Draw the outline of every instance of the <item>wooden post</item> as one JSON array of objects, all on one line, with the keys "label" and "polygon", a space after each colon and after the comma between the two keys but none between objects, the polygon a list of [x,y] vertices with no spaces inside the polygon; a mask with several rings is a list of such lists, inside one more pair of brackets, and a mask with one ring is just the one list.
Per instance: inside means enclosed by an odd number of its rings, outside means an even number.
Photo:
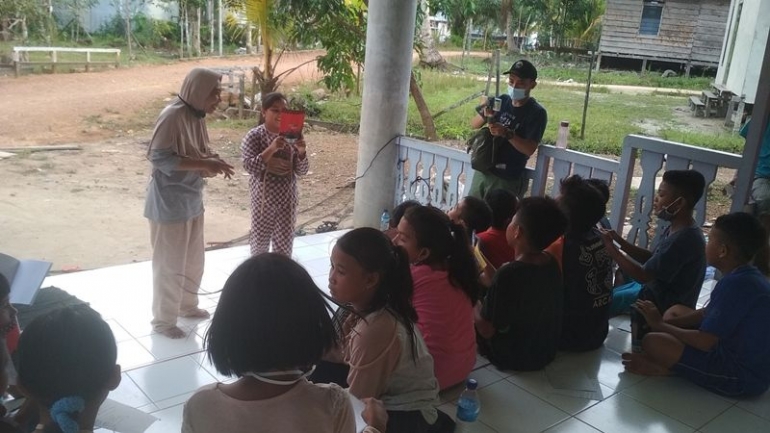
[{"label": "wooden post", "polygon": [[602,54],[600,53],[598,53],[595,66],[595,71],[598,72],[599,72],[602,58]]},{"label": "wooden post", "polygon": [[12,54],[12,58],[14,63],[15,77],[18,78],[20,74],[21,70],[21,64],[20,60],[21,60],[20,52],[15,49],[14,50]]},{"label": "wooden post", "polygon": [[51,70],[54,75],[56,72],[57,55],[57,51],[55,49],[51,51],[51,61],[52,59]]},{"label": "wooden post", "polygon": [[90,72],[91,68],[90,69],[91,57],[91,53],[92,52],[88,51],[86,53],[86,64],[85,68],[86,72]]},{"label": "wooden post", "polygon": [[647,69],[647,64],[648,60],[645,58],[642,63],[641,74],[643,75],[646,73]]},{"label": "wooden post", "polygon": [[120,67],[120,50],[119,50],[114,54],[116,54],[115,65],[116,69]]},{"label": "wooden post", "polygon": [[690,62],[689,61],[686,65],[685,70],[685,74],[686,78],[690,78],[691,69],[691,65],[692,66]]},{"label": "wooden post", "polygon": [[239,81],[238,104],[238,111],[239,119],[243,119],[244,100],[245,88],[245,77],[242,73],[239,76]]}]

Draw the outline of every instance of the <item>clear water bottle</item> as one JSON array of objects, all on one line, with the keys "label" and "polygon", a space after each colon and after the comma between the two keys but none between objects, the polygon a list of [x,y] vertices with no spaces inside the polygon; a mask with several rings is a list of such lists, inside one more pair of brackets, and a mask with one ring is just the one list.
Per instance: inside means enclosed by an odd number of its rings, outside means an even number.
[{"label": "clear water bottle", "polygon": [[380,230],[384,232],[388,230],[390,225],[390,215],[387,209],[384,209],[380,219]]},{"label": "clear water bottle", "polygon": [[569,131],[569,121],[561,121],[559,126],[558,135],[556,143],[556,147],[566,149],[568,145]]},{"label": "clear water bottle", "polygon": [[716,269],[715,268],[711,266],[707,266],[704,277],[705,281],[708,281],[716,279],[715,278]]},{"label": "clear water bottle", "polygon": [[466,388],[462,393],[458,401],[458,406],[456,416],[457,426],[455,432],[458,433],[466,433],[471,431],[471,426],[474,424],[478,417],[480,412],[480,404],[477,393],[478,382],[474,379],[468,379],[466,383]]}]

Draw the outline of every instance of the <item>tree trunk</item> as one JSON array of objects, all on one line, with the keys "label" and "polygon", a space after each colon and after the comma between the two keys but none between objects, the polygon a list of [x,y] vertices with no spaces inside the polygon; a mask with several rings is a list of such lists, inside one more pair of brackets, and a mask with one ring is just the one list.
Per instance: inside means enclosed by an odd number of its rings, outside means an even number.
[{"label": "tree trunk", "polygon": [[432,68],[444,69],[446,66],[446,61],[437,49],[430,25],[430,15],[427,0],[421,0],[420,3],[423,13],[423,19],[420,31],[421,48],[418,52],[420,65]]},{"label": "tree trunk", "polygon": [[126,8],[126,13],[125,22],[126,30],[125,28],[127,43],[128,54],[128,58],[129,64],[133,58],[132,51],[132,44],[131,33],[132,35],[131,26],[131,21],[130,14],[131,16],[130,4],[130,0],[126,0],[125,6]]},{"label": "tree trunk", "polygon": [[200,7],[197,7],[196,10],[194,22],[192,24],[192,31],[193,35],[191,39],[193,44],[192,51],[194,57],[201,57],[201,39],[200,35],[201,19],[201,11]]},{"label": "tree trunk", "polygon": [[247,53],[250,54],[254,54],[252,39],[253,41],[253,26],[249,23],[247,24],[246,41],[246,45]]},{"label": "tree trunk", "polygon": [[207,3],[207,16],[209,25],[210,47],[209,56],[213,55],[215,48],[215,37],[214,39],[215,31],[214,8],[214,0],[209,0]]},{"label": "tree trunk", "polygon": [[417,82],[413,72],[410,74],[410,93],[414,100],[421,118],[424,128],[425,138],[429,141],[439,140],[438,138],[434,121]]},{"label": "tree trunk", "polygon": [[186,45],[187,51],[190,58],[193,54],[192,47],[191,35],[190,26],[189,7],[186,7],[184,12],[185,18],[185,23]]},{"label": "tree trunk", "polygon": [[507,54],[514,54],[516,45],[514,30],[513,27],[513,11],[507,11],[506,24],[506,34]]}]

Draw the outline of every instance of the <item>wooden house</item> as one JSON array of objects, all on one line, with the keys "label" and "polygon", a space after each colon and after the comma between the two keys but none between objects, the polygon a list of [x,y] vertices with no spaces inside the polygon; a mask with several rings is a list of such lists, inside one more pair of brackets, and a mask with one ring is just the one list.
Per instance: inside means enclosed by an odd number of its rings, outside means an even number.
[{"label": "wooden house", "polygon": [[692,66],[709,67],[718,67],[730,6],[730,0],[607,0],[605,14],[603,20],[597,69],[604,58],[636,59],[640,61],[642,70],[646,69],[649,62],[660,62],[670,64],[680,64],[688,76]]}]

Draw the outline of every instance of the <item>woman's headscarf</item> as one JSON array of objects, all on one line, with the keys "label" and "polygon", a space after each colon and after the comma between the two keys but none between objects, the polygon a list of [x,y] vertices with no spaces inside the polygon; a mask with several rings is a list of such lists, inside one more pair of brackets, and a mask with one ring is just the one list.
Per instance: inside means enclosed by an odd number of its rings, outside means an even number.
[{"label": "woman's headscarf", "polygon": [[148,155],[150,151],[170,148],[174,153],[182,157],[201,158],[210,155],[208,134],[204,118],[206,114],[205,102],[212,91],[220,85],[221,76],[218,72],[204,68],[194,68],[186,76],[176,100],[166,107],[159,115],[148,150]]}]

